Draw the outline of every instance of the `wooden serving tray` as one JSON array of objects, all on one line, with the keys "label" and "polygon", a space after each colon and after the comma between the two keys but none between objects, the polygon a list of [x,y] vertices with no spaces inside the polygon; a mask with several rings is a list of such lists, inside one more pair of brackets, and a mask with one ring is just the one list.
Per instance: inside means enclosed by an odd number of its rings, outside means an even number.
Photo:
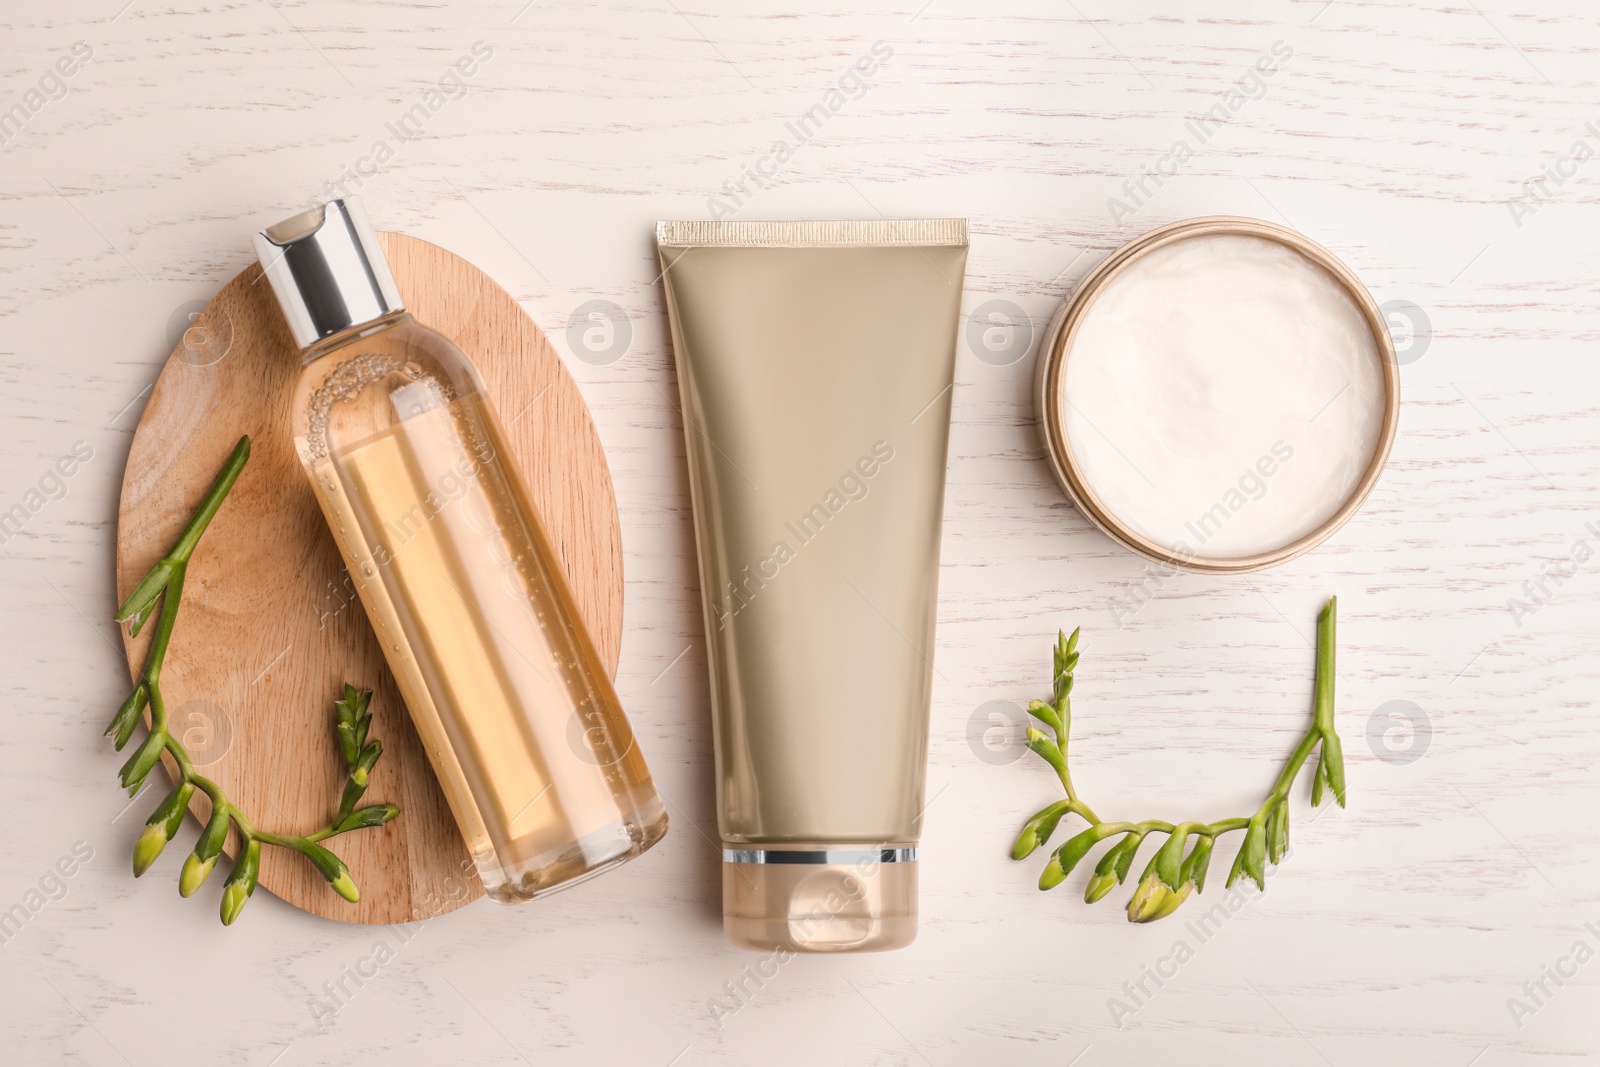
[{"label": "wooden serving tray", "polygon": [[[374,689],[372,733],[385,748],[362,803],[395,802],[403,812],[384,828],[356,831],[330,841],[362,890],[359,904],[344,903],[302,857],[276,848],[264,848],[260,885],[304,911],[350,923],[397,923],[452,910],[483,894],[457,830],[300,466],[289,432],[289,404],[300,360],[269,287],[254,264],[221,289],[169,356],[143,413],[130,451],[120,500],[116,568],[119,601],[170,547],[242,433],[253,437],[251,460],[193,556],[161,686],[175,730],[201,766],[261,828],[304,833],[324,824],[337,806],[346,768],[336,746],[332,705],[343,682]],[[399,289],[416,319],[453,339],[479,367],[506,429],[510,453],[546,523],[602,660],[614,676],[619,653],[623,597],[619,518],[607,462],[579,389],[538,327],[505,291],[469,263],[435,245],[398,234],[381,235]],[[195,839],[190,825],[145,878],[175,892],[177,867]],[[151,626],[137,640],[124,639],[133,677],[142,669]],[[222,864],[200,896],[213,901],[227,869]],[[198,793],[191,809],[203,822],[210,804]]]}]

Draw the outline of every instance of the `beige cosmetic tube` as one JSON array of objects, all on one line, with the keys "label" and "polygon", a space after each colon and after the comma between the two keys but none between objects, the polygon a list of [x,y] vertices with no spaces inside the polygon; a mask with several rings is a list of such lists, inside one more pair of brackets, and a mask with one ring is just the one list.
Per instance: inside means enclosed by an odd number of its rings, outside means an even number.
[{"label": "beige cosmetic tube", "polygon": [[922,824],[941,528],[955,351],[967,246],[964,219],[819,222],[661,222],[657,234],[680,388],[710,669],[725,931],[734,944],[758,950],[867,951],[904,947],[916,934],[918,845]]}]

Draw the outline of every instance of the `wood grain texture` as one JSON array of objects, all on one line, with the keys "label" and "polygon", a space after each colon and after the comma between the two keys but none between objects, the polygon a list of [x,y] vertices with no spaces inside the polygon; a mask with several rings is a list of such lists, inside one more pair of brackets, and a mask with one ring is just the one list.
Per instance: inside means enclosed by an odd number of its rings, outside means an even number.
[{"label": "wood grain texture", "polygon": [[[260,827],[301,834],[324,824],[337,805],[345,771],[334,737],[331,705],[344,681],[374,690],[372,734],[386,745],[363,802],[397,802],[403,815],[384,827],[345,835],[332,842],[362,890],[358,904],[346,904],[302,858],[281,849],[264,849],[261,885],[297,907],[340,922],[393,923],[434,916],[476,899],[483,891],[294,450],[288,413],[300,359],[269,288],[253,265],[229,282],[186,331],[156,382],[129,451],[118,521],[117,588],[124,597],[173,543],[240,434],[252,436],[252,457],[190,563],[183,606],[164,668],[162,689],[179,736],[195,747],[203,768]],[[608,467],[583,398],[539,329],[504,291],[465,260],[423,240],[384,232],[381,238],[402,295],[414,317],[456,341],[479,368],[504,424],[513,461],[530,488],[608,672],[615,673],[621,635],[622,587],[619,523]],[[124,639],[136,678],[152,635]],[[192,809],[203,820],[211,805],[198,794]]]},{"label": "wood grain texture", "polygon": [[[1593,0],[1234,0],[1051,0],[759,5],[737,0],[407,0],[66,0],[0,9],[0,108],[17,101],[81,37],[96,55],[0,149],[0,509],[19,503],[79,440],[96,455],[0,549],[8,702],[0,742],[0,919],[80,840],[96,857],[0,949],[0,1060],[119,1067],[175,1059],[252,1067],[366,1063],[692,1067],[1145,1067],[1509,1067],[1596,1062],[1600,958],[1518,1023],[1506,1003],[1600,924],[1599,556],[1545,591],[1531,616],[1507,610],[1600,523],[1600,157],[1542,189],[1535,214],[1514,219],[1507,205],[1600,123],[1599,34]],[[618,871],[522,909],[475,901],[417,932],[326,923],[260,893],[234,928],[216,925],[217,885],[179,900],[173,854],[136,882],[126,866],[149,796],[127,811],[101,730],[128,686],[110,579],[122,461],[146,391],[173,347],[168,323],[247,265],[246,235],[321,193],[328,181],[362,194],[376,223],[448,246],[496,278],[546,331],[589,402],[616,484],[628,587],[618,691],[674,822],[664,842]],[[722,940],[704,641],[676,386],[651,235],[657,219],[699,218],[880,40],[894,55],[737,212],[746,219],[968,216],[972,236],[963,312],[1007,299],[1031,317],[1035,335],[1097,261],[1147,228],[1208,213],[1251,215],[1294,226],[1339,254],[1383,303],[1409,300],[1425,315],[1402,370],[1404,403],[1390,464],[1361,513],[1314,553],[1248,580],[1183,575],[1120,624],[1110,609],[1146,578],[1140,561],[1094,530],[1063,498],[1036,443],[1031,354],[997,366],[964,339],[958,352],[939,599],[919,941],[903,953],[786,961],[771,978]],[[1086,907],[1079,875],[1049,894],[1008,850],[1019,821],[1058,791],[1038,761],[995,766],[973,754],[971,724],[996,699],[1020,708],[1049,687],[1048,641],[1058,627],[1084,626],[1073,757],[1082,794],[1105,817],[1232,815],[1267,787],[1308,714],[1313,613],[1326,594],[1340,595],[1339,714],[1351,805],[1314,819],[1297,789],[1292,859],[1204,945],[1182,925],[1200,912],[1133,929],[1111,899]],[[1143,177],[1280,40],[1294,55],[1173,176]],[[565,329],[576,308],[610,300],[633,332],[625,353],[596,364]],[[424,99],[479,40],[493,53],[434,111]],[[1113,218],[1107,202],[1141,179],[1154,194],[1133,218]],[[1141,978],[1155,993],[1119,1024],[1107,1003]],[[1147,977],[1182,938],[1196,953],[1157,989]],[[1378,712],[1399,699],[1426,715],[1416,732]],[[743,982],[736,1015],[711,1014]],[[1184,909],[1225,899],[1218,882]]]}]

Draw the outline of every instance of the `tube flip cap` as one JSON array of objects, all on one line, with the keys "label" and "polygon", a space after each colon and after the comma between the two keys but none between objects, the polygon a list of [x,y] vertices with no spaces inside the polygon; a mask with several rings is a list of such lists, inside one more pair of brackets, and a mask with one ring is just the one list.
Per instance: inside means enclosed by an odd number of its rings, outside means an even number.
[{"label": "tube flip cap", "polygon": [[917,848],[839,848],[732,848],[724,850],[723,891],[725,933],[733,944],[756,950],[786,949],[797,952],[880,951],[908,946],[916,937],[918,888]]}]

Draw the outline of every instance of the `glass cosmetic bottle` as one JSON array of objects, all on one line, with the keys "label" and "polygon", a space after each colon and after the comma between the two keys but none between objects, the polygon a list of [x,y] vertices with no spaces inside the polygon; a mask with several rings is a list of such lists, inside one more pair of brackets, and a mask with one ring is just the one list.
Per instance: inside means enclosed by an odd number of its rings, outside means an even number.
[{"label": "glass cosmetic bottle", "polygon": [[476,368],[454,344],[406,314],[378,241],[358,201],[348,197],[299,214],[256,235],[254,246],[304,360],[292,403],[293,437],[302,462],[488,894],[503,903],[532,899],[637,856],[663,837],[668,819],[617,697],[586,631],[548,537],[508,454],[499,423]]}]

